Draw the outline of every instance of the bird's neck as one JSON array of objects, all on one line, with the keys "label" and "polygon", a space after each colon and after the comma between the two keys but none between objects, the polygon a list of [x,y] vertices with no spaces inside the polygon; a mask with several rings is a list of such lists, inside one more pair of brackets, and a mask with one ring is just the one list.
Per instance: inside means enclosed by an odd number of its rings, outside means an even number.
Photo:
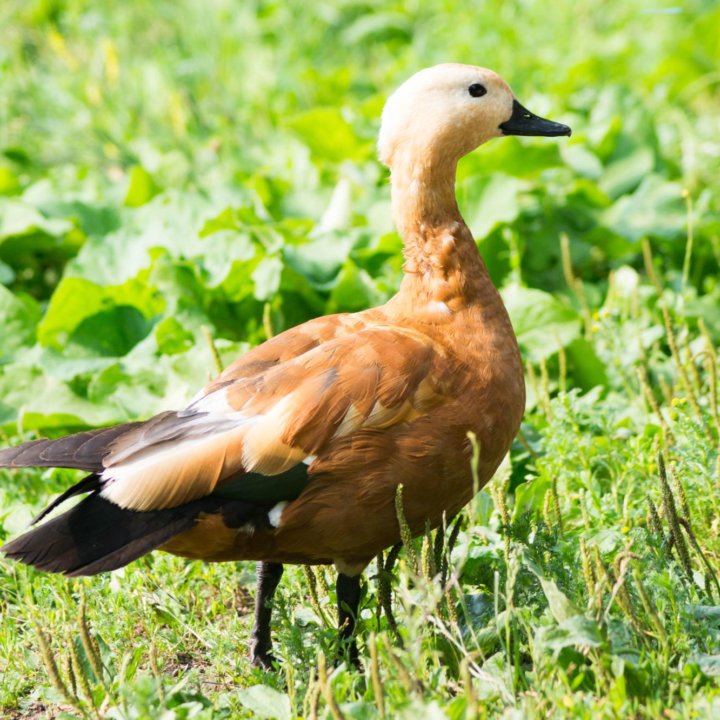
[{"label": "bird's neck", "polygon": [[455,197],[456,161],[436,161],[419,157],[415,153],[409,152],[396,158],[393,164],[391,176],[393,218],[400,233],[406,244],[406,256],[413,254],[415,242],[427,229],[462,221]]},{"label": "bird's neck", "polygon": [[472,236],[459,211],[455,195],[456,162],[436,159],[423,160],[413,153],[394,158],[391,177],[393,217],[404,242],[405,274],[399,294],[414,297],[444,311],[443,305],[452,313],[472,304],[494,302],[497,296],[486,267],[479,254]]}]

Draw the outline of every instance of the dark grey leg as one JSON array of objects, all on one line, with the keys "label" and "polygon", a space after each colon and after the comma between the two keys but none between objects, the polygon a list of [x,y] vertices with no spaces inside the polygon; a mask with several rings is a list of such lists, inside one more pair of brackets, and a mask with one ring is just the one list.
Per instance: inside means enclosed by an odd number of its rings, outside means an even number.
[{"label": "dark grey leg", "polygon": [[283,573],[283,567],[281,563],[258,562],[256,566],[257,580],[257,590],[255,600],[255,608],[254,621],[249,644],[249,651],[252,665],[267,670],[271,670],[275,659],[271,653],[272,644],[271,635],[271,626],[272,600]]},{"label": "dark grey leg", "polygon": [[336,585],[336,590],[338,606],[338,616],[339,634],[341,645],[341,653],[346,646],[351,661],[355,666],[359,666],[359,655],[355,637],[356,620],[358,615],[361,590],[360,581],[362,575],[350,576],[339,573]]}]

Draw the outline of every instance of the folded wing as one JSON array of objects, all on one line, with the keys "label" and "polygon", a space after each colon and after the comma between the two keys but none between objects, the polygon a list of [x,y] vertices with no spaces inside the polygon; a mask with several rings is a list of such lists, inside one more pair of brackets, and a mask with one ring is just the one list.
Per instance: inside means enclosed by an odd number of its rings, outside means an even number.
[{"label": "folded wing", "polygon": [[285,361],[276,361],[254,374],[246,375],[247,364],[233,374],[227,371],[183,411],[160,416],[116,438],[104,460],[102,496],[122,507],[140,510],[170,508],[220,490],[229,479],[236,485],[243,474],[267,476],[267,483],[302,463],[310,465],[316,456],[330,454],[335,441],[362,430],[382,430],[393,425],[414,420],[445,401],[452,388],[452,364],[428,337],[413,331],[387,326],[371,326],[330,338]]}]

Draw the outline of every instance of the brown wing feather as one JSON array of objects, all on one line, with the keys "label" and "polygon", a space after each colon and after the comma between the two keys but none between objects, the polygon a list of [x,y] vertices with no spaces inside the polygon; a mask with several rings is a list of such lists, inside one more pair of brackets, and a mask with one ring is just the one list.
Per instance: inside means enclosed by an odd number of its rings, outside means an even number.
[{"label": "brown wing feather", "polygon": [[364,429],[380,430],[418,417],[431,406],[443,402],[443,385],[437,383],[448,360],[429,338],[419,333],[401,328],[362,326],[359,330],[338,335],[288,360],[278,362],[251,377],[228,378],[192,403],[184,412],[164,416],[118,441],[113,453],[107,458],[104,477],[110,481],[102,493],[120,506],[143,510],[171,507],[208,494],[224,479],[243,470],[271,475],[283,472],[307,457],[331,452],[334,440]]},{"label": "brown wing feather", "polygon": [[202,395],[207,395],[224,386],[242,379],[260,375],[271,368],[304,354],[324,343],[346,334],[358,331],[366,326],[366,322],[357,316],[348,314],[337,314],[317,318],[277,335],[251,350],[230,365],[204,388]]},{"label": "brown wing feather", "polygon": [[0,450],[0,467],[18,468],[23,467],[57,467],[81,469],[92,472],[100,472],[103,468],[103,458],[109,451],[109,447],[118,437],[136,430],[143,423],[129,423],[90,431],[85,431],[54,440],[44,439],[27,442],[15,447]]}]

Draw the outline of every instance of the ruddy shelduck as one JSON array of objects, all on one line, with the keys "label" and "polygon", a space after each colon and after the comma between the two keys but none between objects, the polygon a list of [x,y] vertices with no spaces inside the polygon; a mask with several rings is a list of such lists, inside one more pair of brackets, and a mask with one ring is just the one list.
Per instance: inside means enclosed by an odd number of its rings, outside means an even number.
[{"label": "ruddy shelduck", "polygon": [[44,570],[78,576],[116,569],[155,549],[206,561],[258,560],[258,588],[250,651],[253,664],[271,667],[270,604],[285,563],[334,564],[338,571],[337,594],[342,638],[353,638],[362,571],[378,553],[399,541],[400,531],[395,507],[396,489],[402,483],[405,517],[416,534],[455,515],[473,496],[468,433],[475,433],[480,449],[478,473],[481,487],[492,477],[519,428],[525,401],[523,366],[509,317],[454,198],[457,160],[490,139],[504,135],[570,136],[569,127],[533,115],[516,100],[509,86],[495,72],[479,67],[447,63],[417,72],[388,99],[383,112],[378,148],[380,160],[391,169],[392,215],[405,244],[404,275],[397,294],[382,306],[356,313],[320,317],[278,335],[239,358],[179,411],[168,411],[145,421],[83,432],[56,440],[37,440],[0,451],[0,467],[76,467],[90,474],[55,500],[37,520],[74,495],[87,495],[79,504],[3,546],[5,555]]}]

